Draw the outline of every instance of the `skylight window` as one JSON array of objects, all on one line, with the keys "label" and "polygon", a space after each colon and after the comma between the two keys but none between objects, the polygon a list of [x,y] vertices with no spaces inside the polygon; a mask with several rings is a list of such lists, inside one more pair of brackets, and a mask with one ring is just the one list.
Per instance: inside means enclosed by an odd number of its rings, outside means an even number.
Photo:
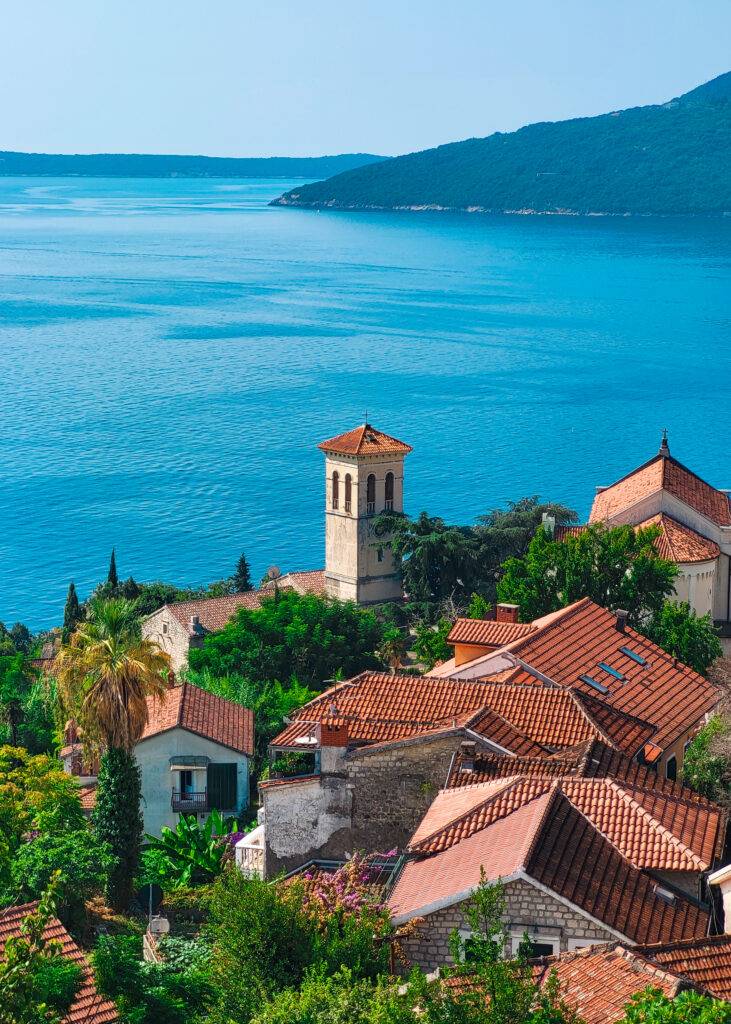
[{"label": "skylight window", "polygon": [[627,647],[623,646],[618,650],[634,661],[638,664],[643,666],[647,664],[647,660],[639,654]]},{"label": "skylight window", "polygon": [[603,694],[609,694],[609,689],[605,686],[590,676],[585,674],[579,676],[579,679],[599,692]]},{"label": "skylight window", "polygon": [[676,897],[674,893],[663,887],[655,884],[654,890],[656,895],[668,904],[673,905],[676,903]]},{"label": "skylight window", "polygon": [[625,678],[623,674],[606,663],[604,662],[599,662],[597,667],[604,671],[620,681],[624,682]]}]

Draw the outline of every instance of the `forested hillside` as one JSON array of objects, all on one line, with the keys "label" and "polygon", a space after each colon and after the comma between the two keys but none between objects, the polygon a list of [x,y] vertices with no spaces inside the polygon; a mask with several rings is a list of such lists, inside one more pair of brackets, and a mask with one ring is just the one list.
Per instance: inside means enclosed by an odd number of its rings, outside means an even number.
[{"label": "forested hillside", "polygon": [[717,214],[731,211],[731,71],[666,104],[632,108],[595,117],[530,125],[510,134],[496,133],[486,138],[466,140],[349,171],[327,180],[294,189],[274,202],[280,205],[349,209],[437,209],[519,213],[692,214]]}]

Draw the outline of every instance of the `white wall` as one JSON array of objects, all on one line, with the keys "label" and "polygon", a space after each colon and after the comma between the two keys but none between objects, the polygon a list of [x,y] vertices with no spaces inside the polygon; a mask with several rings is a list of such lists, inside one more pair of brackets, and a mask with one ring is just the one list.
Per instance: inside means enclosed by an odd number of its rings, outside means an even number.
[{"label": "white wall", "polygon": [[189,639],[188,632],[165,605],[142,622],[142,634],[144,638],[152,641],[162,650],[170,656],[172,669],[177,675],[187,664],[189,645]]},{"label": "white wall", "polygon": [[[158,836],[163,825],[174,828],[179,820],[179,814],[172,811],[171,804],[172,791],[179,788],[179,775],[177,771],[171,771],[169,761],[170,757],[193,756],[206,756],[216,763],[237,763],[237,789],[238,811],[245,809],[249,802],[249,777],[248,758],[244,755],[180,728],[175,728],[148,738],[140,742],[135,749],[135,755],[140,766],[142,775],[142,807],[145,831]],[[206,771],[204,767],[194,773],[194,789],[201,791],[206,788]]]}]

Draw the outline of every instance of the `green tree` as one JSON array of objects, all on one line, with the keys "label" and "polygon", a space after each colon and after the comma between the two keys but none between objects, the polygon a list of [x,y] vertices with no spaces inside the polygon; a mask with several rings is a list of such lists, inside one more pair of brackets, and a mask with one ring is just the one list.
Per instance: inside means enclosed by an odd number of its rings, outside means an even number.
[{"label": "green tree", "polygon": [[55,898],[59,880],[54,877],[35,910],[26,916],[21,926],[21,935],[7,939],[0,964],[0,1024],[59,1024],[71,1005],[81,980],[81,971],[79,965],[64,959],[61,942],[44,937],[47,927],[55,912]]},{"label": "green tree", "polygon": [[468,527],[449,526],[439,517],[430,517],[423,511],[415,521],[402,514],[387,512],[377,517],[374,528],[377,535],[387,536],[395,558],[401,568],[404,589],[410,601],[439,603],[446,599],[463,596],[470,592],[475,573],[478,545],[474,531]]},{"label": "green tree", "polygon": [[682,771],[683,781],[697,792],[711,799],[728,803],[731,796],[731,761],[728,756],[731,745],[731,724],[725,715],[717,714],[702,728],[694,738],[685,754]]},{"label": "green tree", "polygon": [[207,1011],[213,996],[208,973],[209,951],[200,943],[178,941],[173,948],[179,955],[170,957],[165,950],[163,963],[146,963],[142,958],[142,937],[129,935],[101,936],[93,957],[97,986],[106,997],[116,1000],[123,1024],[201,1024],[208,1020]]},{"label": "green tree", "polygon": [[148,846],[143,855],[143,863],[154,865],[156,877],[150,880],[156,881],[165,889],[210,882],[220,874],[232,850],[226,841],[227,837],[239,837],[237,822],[225,821],[218,811],[213,810],[204,823],[199,822],[195,815],[181,815],[175,830],[163,825],[160,838],[146,834]]},{"label": "green tree", "polygon": [[103,751],[93,820],[97,837],[111,847],[117,857],[117,864],[110,873],[107,886],[107,898],[115,909],[123,910],[128,907],[139,859],[142,830],[140,807],[140,774],[132,752],[147,723],[147,697],[165,692],[170,659],[148,640],[141,639],[136,605],[122,598],[103,600],[96,598],[90,604],[88,616],[56,657],[56,672],[59,689],[66,712],[82,726],[86,744],[96,744]]},{"label": "green tree", "polygon": [[684,991],[671,999],[659,989],[649,988],[634,995],[627,1005],[625,1015],[619,1024],[729,1024],[731,1020],[731,1004],[724,1000],[717,999],[691,991]]},{"label": "green tree", "polygon": [[6,725],[9,741],[12,746],[18,746],[21,726],[25,717],[25,707],[34,681],[34,677],[23,654],[18,653],[10,656],[0,656],[0,720]]},{"label": "green tree", "polygon": [[381,667],[375,652],[380,646],[383,628],[373,612],[358,607],[353,603],[322,598],[311,594],[301,595],[288,590],[264,600],[260,608],[254,610],[242,609],[221,631],[206,637],[201,648],[190,650],[189,665],[194,672],[208,671],[215,677],[239,676],[261,684],[294,678],[307,687],[318,687],[340,670],[347,678],[364,669]]},{"label": "green tree", "polygon": [[377,653],[379,657],[395,673],[401,666],[403,661],[407,654],[409,645],[407,635],[404,631],[394,624],[386,623],[384,625],[381,643]]},{"label": "green tree", "polygon": [[622,608],[628,611],[631,624],[641,626],[659,613],[667,597],[672,593],[678,567],[659,556],[653,546],[658,534],[657,526],[637,530],[630,526],[608,527],[596,523],[578,535],[555,542],[542,527],[536,533],[524,557],[508,559],[503,568],[504,574],[497,587],[499,600],[520,604],[522,621],[530,621],[586,597],[607,608]]},{"label": "green tree", "polygon": [[29,655],[34,642],[34,636],[27,627],[22,623],[16,622],[9,631],[9,635],[17,651],[25,655]]},{"label": "green tree", "polygon": [[68,643],[71,637],[78,625],[83,619],[83,610],[79,602],[74,582],[72,581],[69,585],[64,611],[62,638],[64,643]]},{"label": "green tree", "polygon": [[234,588],[234,592],[239,593],[247,592],[253,589],[249,564],[245,554],[243,551],[238,560],[233,578]]},{"label": "green tree", "polygon": [[479,594],[472,593],[466,613],[467,617],[473,619],[488,619],[492,611],[492,604]]},{"label": "green tree", "polygon": [[111,591],[116,591],[119,586],[119,580],[117,570],[115,549],[112,548],[108,572],[107,580],[106,582]]},{"label": "green tree", "polygon": [[663,649],[700,673],[705,675],[711,664],[723,654],[717,631],[714,626],[710,614],[698,617],[688,603],[667,601],[642,631]]},{"label": "green tree", "polygon": [[414,648],[418,661],[429,669],[433,668],[438,663],[449,659],[452,655],[452,648],[446,643],[446,638],[451,630],[452,624],[448,618],[441,618],[434,627],[425,622],[418,622],[415,627],[415,633]]}]

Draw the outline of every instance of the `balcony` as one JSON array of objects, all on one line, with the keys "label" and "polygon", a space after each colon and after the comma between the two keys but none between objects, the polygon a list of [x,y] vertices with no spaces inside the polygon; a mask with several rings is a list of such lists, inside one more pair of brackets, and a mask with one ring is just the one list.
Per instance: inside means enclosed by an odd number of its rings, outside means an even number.
[{"label": "balcony", "polygon": [[366,512],[369,516],[375,514],[375,509],[376,505],[375,501],[367,501],[366,506]]},{"label": "balcony", "polygon": [[188,813],[200,813],[208,810],[208,802],[207,791],[195,792],[173,790],[171,798],[171,807],[173,812]]},{"label": "balcony", "polygon": [[386,511],[393,511],[394,503],[392,498],[385,498],[384,509]]}]

